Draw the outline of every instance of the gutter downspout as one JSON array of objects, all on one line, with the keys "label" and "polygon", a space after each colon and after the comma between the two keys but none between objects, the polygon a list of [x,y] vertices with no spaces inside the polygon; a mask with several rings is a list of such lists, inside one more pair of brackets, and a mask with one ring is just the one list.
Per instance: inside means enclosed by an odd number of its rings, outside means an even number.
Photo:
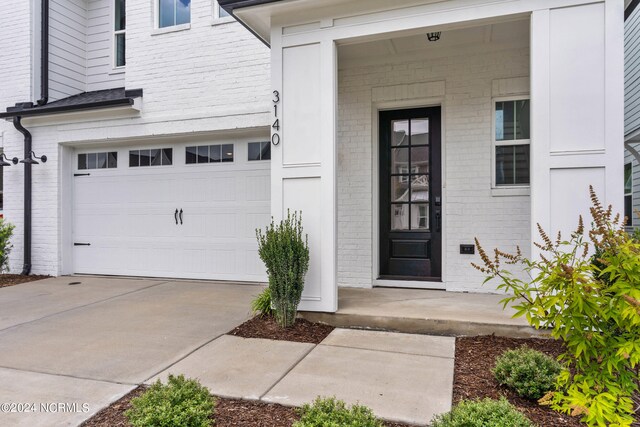
[{"label": "gutter downspout", "polygon": [[[24,263],[22,275],[29,275],[31,270],[31,262],[32,212],[32,165],[28,163],[24,163],[24,242]],[[29,131],[22,126],[20,116],[16,116],[13,120],[14,127],[24,135],[24,159],[29,158],[32,150],[32,136]]]},{"label": "gutter downspout", "polygon": [[37,105],[42,106],[48,104],[49,92],[49,0],[41,0],[41,59],[40,63],[41,91],[41,98],[37,100]]}]

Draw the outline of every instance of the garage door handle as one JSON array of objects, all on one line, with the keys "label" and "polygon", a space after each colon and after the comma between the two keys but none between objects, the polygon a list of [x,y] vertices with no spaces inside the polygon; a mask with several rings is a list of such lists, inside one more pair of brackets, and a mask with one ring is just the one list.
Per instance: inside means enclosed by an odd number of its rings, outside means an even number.
[{"label": "garage door handle", "polygon": [[180,221],[181,226],[183,223],[183,211],[181,208],[179,213]]},{"label": "garage door handle", "polygon": [[178,224],[178,209],[176,209],[174,215],[175,221],[177,226]]}]

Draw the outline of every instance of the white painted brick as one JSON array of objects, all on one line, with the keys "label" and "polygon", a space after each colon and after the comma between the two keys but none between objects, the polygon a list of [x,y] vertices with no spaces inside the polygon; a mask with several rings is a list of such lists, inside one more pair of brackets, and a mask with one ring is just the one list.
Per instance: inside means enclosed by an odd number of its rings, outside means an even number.
[{"label": "white painted brick", "polygon": [[[493,197],[491,193],[491,159],[492,93],[495,87],[501,94],[524,87],[523,79],[509,80],[514,77],[527,76],[529,71],[529,53],[527,48],[451,56],[393,65],[372,65],[341,69],[339,76],[338,161],[338,279],[341,286],[371,287],[373,280],[373,208],[372,176],[373,136],[371,125],[373,102],[386,99],[396,101],[398,94],[406,93],[407,99],[437,95],[437,87],[425,83],[444,81],[443,129],[443,149],[444,184],[443,197],[445,217],[444,228],[446,245],[443,249],[446,261],[445,269],[446,285],[448,290],[489,292],[496,289],[490,284],[481,287],[483,276],[469,265],[479,258],[459,255],[459,244],[472,243],[475,236],[488,248],[499,247],[509,251],[519,245],[528,253],[530,237],[530,201],[528,196]],[[423,93],[416,95],[405,88],[420,88]]]}]

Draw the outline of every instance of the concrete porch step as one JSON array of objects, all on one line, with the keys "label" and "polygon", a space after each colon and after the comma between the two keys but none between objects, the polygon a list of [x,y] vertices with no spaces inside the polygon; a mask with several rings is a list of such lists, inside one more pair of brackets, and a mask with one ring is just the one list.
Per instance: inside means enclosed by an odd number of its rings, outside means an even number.
[{"label": "concrete porch step", "polygon": [[339,288],[338,312],[332,313],[300,312],[301,316],[310,321],[326,323],[337,327],[381,330],[419,334],[459,336],[487,335],[491,334],[514,338],[548,337],[548,332],[532,329],[524,318],[513,318],[514,310],[508,307],[504,311],[500,302],[504,295],[450,292],[435,290],[384,288],[363,289],[349,288]]}]

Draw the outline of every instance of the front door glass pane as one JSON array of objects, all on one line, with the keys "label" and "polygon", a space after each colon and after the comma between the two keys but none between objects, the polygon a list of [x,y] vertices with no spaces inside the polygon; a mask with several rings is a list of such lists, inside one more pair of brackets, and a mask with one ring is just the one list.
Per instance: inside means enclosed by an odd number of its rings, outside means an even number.
[{"label": "front door glass pane", "polygon": [[391,230],[409,230],[409,212],[410,204],[391,204]]},{"label": "front door glass pane", "polygon": [[391,177],[391,182],[392,202],[409,202],[409,175],[403,175],[401,176],[395,176]]},{"label": "front door glass pane", "polygon": [[392,122],[391,147],[408,146],[409,144],[409,140],[408,136],[409,128],[409,120],[397,120]]},{"label": "front door glass pane", "polygon": [[411,178],[411,202],[429,202],[429,184],[427,175],[412,175]]},{"label": "front door glass pane", "polygon": [[427,146],[413,147],[412,143],[411,152],[411,163],[412,169],[411,173],[429,174],[429,147]]},{"label": "front door glass pane", "polygon": [[429,143],[429,120],[425,118],[426,119],[411,119],[411,145],[425,145]]},{"label": "front door glass pane", "polygon": [[411,228],[415,230],[417,229],[421,230],[425,230],[429,229],[429,204],[412,204],[412,224]]}]

